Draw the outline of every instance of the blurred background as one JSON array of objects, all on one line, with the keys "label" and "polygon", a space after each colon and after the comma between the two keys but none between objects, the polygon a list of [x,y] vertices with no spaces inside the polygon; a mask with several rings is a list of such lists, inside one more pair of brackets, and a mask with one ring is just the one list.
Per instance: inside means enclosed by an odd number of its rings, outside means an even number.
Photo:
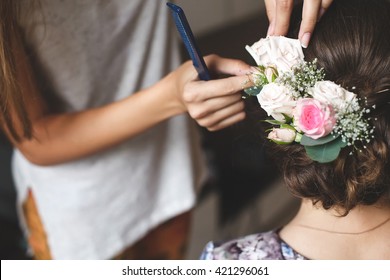
[{"label": "blurred background", "polygon": [[[252,233],[269,230],[279,227],[293,216],[299,204],[286,190],[274,165],[267,157],[263,145],[265,140],[261,138],[258,123],[261,118],[256,98],[245,99],[247,116],[244,121],[221,131],[211,133],[200,128],[203,135],[204,147],[207,152],[212,178],[203,189],[199,191],[198,200],[194,215],[188,259],[197,259],[206,243],[211,240],[224,240]],[[245,45],[250,45],[266,35],[268,24],[262,0],[179,0],[175,2],[183,8],[203,55],[215,53],[225,57],[241,59],[250,64],[255,64],[245,49]],[[16,213],[15,204],[16,197],[10,171],[10,163],[12,148],[4,137],[0,137],[0,259],[27,259],[25,242],[21,233]],[[190,58],[182,47],[183,61]]]}]

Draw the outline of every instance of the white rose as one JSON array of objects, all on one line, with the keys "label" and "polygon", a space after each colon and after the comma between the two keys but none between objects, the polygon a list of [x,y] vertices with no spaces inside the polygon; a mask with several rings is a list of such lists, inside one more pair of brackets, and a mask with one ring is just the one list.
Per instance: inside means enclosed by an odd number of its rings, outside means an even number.
[{"label": "white rose", "polygon": [[268,116],[272,116],[276,120],[283,122],[285,121],[283,114],[288,115],[286,116],[292,117],[294,107],[296,106],[296,102],[293,98],[287,87],[275,83],[271,83],[264,86],[261,91],[257,96],[260,106],[267,112]]},{"label": "white rose", "polygon": [[291,39],[286,37],[280,36],[268,36],[270,37],[260,39],[259,41],[255,43],[251,46],[246,46],[247,51],[249,52],[254,59],[258,65],[269,66],[275,66],[279,72],[285,72],[290,71],[292,67],[301,63],[304,61],[304,56],[300,42],[296,39]]},{"label": "white rose", "polygon": [[350,92],[338,85],[333,82],[329,81],[320,81],[315,84],[313,88],[309,89],[308,93],[315,99],[323,103],[331,104],[335,110],[339,112],[345,110],[349,104],[355,101],[356,97],[355,93]]},{"label": "white rose", "polygon": [[293,130],[288,128],[273,128],[271,132],[269,133],[267,138],[278,144],[289,144],[293,142],[295,140],[296,136],[296,131]]},{"label": "white rose", "polygon": [[267,47],[269,44],[269,37],[267,38],[263,38],[258,41],[251,46],[246,46],[245,48],[256,62],[257,65],[261,65],[266,66],[272,65],[272,61],[267,51]]}]

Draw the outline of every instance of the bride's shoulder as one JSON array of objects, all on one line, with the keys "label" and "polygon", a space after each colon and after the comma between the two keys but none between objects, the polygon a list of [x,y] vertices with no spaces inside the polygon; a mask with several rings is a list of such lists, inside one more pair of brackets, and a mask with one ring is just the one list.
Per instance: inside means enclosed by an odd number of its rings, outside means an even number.
[{"label": "bride's shoulder", "polygon": [[283,259],[282,250],[282,243],[276,231],[275,230],[266,232],[253,234],[234,239],[226,242],[209,242],[204,249],[200,259],[223,259],[227,260],[231,259],[240,260],[260,260],[273,259],[271,260]]}]

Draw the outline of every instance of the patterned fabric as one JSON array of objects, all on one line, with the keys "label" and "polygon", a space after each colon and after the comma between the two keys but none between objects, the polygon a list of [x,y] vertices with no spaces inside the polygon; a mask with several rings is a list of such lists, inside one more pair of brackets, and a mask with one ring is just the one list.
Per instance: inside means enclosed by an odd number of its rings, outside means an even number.
[{"label": "patterned fabric", "polygon": [[205,260],[305,260],[306,258],[295,251],[288,244],[281,240],[276,230],[269,232],[254,234],[229,241],[225,243],[219,243],[209,242],[202,253],[200,259]]}]

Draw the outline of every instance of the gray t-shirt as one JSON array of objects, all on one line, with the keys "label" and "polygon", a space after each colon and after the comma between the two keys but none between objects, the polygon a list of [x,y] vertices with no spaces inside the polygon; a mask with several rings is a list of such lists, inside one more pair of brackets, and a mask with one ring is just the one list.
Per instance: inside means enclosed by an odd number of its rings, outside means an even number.
[{"label": "gray t-shirt", "polygon": [[[106,151],[80,160],[48,167],[37,166],[27,161],[19,151],[14,151],[13,170],[18,192],[19,205],[24,201],[28,188],[32,188],[48,239],[50,249],[54,259],[109,259],[145,235],[149,230],[164,221],[193,207],[195,198],[194,189],[200,185],[205,177],[203,159],[195,124],[185,115],[181,115],[160,124],[142,134]],[[176,35],[164,1],[150,0],[66,0],[41,0],[39,5],[31,5],[32,0],[24,0],[22,23],[26,42],[42,93],[56,109],[66,113],[103,105],[123,98],[156,82],[179,64],[178,47],[175,41]]]}]

